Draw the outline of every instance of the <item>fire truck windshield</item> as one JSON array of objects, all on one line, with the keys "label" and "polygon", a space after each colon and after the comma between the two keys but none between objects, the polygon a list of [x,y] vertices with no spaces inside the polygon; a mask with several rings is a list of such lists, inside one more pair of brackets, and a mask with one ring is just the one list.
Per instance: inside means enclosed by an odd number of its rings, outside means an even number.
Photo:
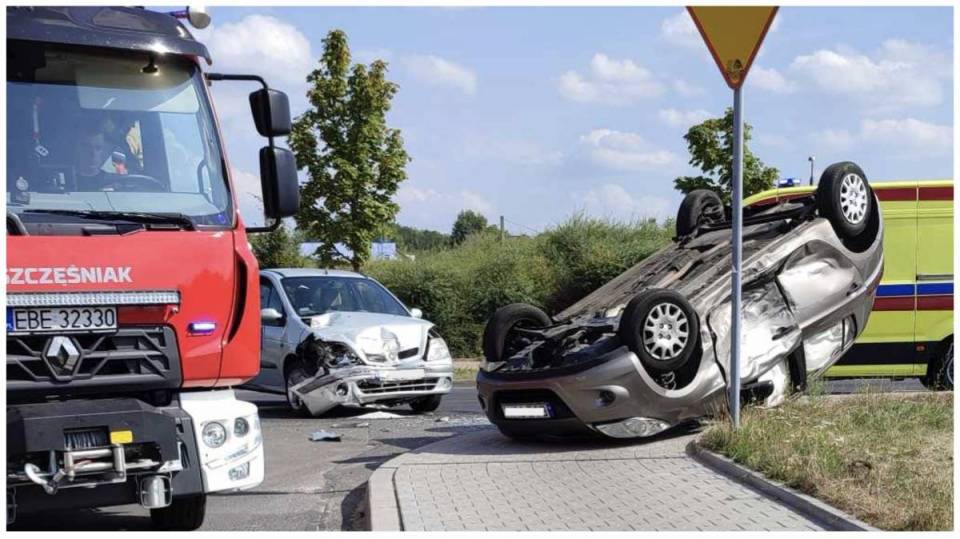
[{"label": "fire truck windshield", "polygon": [[156,53],[60,47],[36,43],[12,41],[8,45],[7,120],[7,208],[14,213],[44,215],[82,215],[86,211],[103,216],[111,212],[145,212],[186,216],[196,226],[225,227],[233,226],[233,211],[218,137],[198,66],[189,60]]}]

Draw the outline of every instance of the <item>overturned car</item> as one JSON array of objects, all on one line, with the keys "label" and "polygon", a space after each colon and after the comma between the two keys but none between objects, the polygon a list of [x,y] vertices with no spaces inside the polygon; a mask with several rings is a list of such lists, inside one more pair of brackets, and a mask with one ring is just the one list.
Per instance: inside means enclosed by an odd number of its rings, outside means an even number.
[{"label": "overturned car", "polygon": [[[487,323],[483,339],[485,361],[477,377],[480,403],[489,419],[508,437],[519,438],[597,433],[616,438],[651,436],[680,423],[725,409],[730,349],[731,229],[729,211],[714,192],[699,189],[688,194],[679,208],[675,241],[553,317],[528,304],[502,306]],[[792,390],[802,390],[810,377],[820,375],[848,349],[866,325],[883,268],[882,227],[879,205],[862,169],[852,162],[841,162],[826,168],[815,193],[774,204],[744,209],[742,283],[741,400],[768,406],[778,405]]]},{"label": "overturned car", "polygon": [[452,389],[453,370],[452,359],[446,344],[429,321],[422,320],[420,309],[409,309],[377,281],[354,272],[316,269],[270,269],[261,271],[260,283],[262,332],[261,374],[246,386],[251,389],[285,394],[291,408],[319,415],[339,405],[408,405],[416,412],[429,412],[438,409],[443,395]]}]

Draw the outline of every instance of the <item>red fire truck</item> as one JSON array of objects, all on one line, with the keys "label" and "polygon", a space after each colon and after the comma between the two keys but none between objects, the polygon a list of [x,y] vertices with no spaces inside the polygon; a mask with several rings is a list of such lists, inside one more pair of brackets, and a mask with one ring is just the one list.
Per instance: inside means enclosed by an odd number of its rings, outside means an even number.
[{"label": "red fire truck", "polygon": [[[163,13],[136,8],[72,7],[7,7],[7,222],[6,355],[8,523],[21,513],[138,503],[150,510],[155,525],[167,529],[193,529],[202,525],[207,493],[249,489],[263,481],[264,462],[261,430],[256,405],[238,400],[231,388],[258,375],[260,329],[257,263],[246,240],[249,232],[270,230],[297,209],[299,193],[293,153],[274,145],[274,138],[288,134],[291,122],[287,97],[253,75],[223,75],[205,70],[211,59],[205,46],[194,39],[181,20],[203,28],[210,20],[203,11]],[[256,128],[269,141],[259,154],[264,212],[270,227],[245,228],[237,209],[237,195],[208,88],[213,81],[250,80],[263,86],[249,95]]]}]

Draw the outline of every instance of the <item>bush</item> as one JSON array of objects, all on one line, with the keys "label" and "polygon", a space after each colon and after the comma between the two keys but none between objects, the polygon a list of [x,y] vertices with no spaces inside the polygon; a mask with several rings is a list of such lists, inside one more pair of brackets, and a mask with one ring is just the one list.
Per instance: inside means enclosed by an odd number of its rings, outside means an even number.
[{"label": "bush", "polygon": [[409,306],[422,309],[426,318],[436,324],[456,357],[475,357],[480,355],[480,342],[484,324],[497,308],[513,302],[527,302],[542,308],[551,314],[558,312],[668,243],[673,233],[673,224],[669,221],[661,225],[652,220],[634,223],[618,223],[577,216],[558,226],[535,237],[508,237],[501,243],[497,234],[484,232],[472,235],[456,248],[421,255],[415,260],[373,261],[365,266],[364,271],[381,282]]}]

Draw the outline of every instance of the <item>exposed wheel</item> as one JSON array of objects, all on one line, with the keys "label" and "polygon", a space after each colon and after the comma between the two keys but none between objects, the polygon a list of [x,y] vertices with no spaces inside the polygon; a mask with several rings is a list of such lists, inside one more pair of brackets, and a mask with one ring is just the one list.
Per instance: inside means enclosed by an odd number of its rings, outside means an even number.
[{"label": "exposed wheel", "polygon": [[873,192],[861,168],[853,162],[841,162],[830,165],[822,174],[816,192],[817,205],[821,216],[827,218],[840,238],[846,240],[852,240],[864,233],[876,208]]},{"label": "exposed wheel", "polygon": [[638,357],[651,374],[660,374],[678,370],[690,360],[698,344],[699,328],[698,317],[689,302],[676,291],[664,289],[650,289],[639,293],[628,303],[621,316],[618,332],[621,339]]},{"label": "exposed wheel", "polygon": [[307,374],[303,367],[298,363],[294,363],[285,368],[285,392],[289,408],[294,411],[301,412],[305,410],[305,406],[299,397],[290,389],[308,378]]},{"label": "exposed wheel", "polygon": [[722,201],[715,191],[707,189],[698,189],[690,192],[685,196],[679,208],[676,220],[676,233],[677,237],[687,236],[695,232],[698,226],[710,222],[717,222],[722,220],[724,210]]},{"label": "exposed wheel", "polygon": [[552,324],[550,317],[540,309],[529,304],[518,303],[505,306],[497,310],[487,323],[483,335],[483,351],[487,360],[491,362],[500,362],[521,350],[525,343],[525,339],[512,333],[513,328],[542,328]]},{"label": "exposed wheel", "polygon": [[935,390],[954,390],[954,344],[952,338],[943,344],[937,358],[931,360],[925,381],[925,385],[930,389]]},{"label": "exposed wheel", "polygon": [[154,527],[160,530],[183,531],[197,530],[202,525],[205,516],[206,496],[202,495],[174,498],[170,506],[163,508],[151,510],[151,520]]},{"label": "exposed wheel", "polygon": [[432,412],[438,409],[442,399],[442,395],[433,395],[416,399],[409,402],[409,404],[412,410],[417,413],[421,413]]}]

